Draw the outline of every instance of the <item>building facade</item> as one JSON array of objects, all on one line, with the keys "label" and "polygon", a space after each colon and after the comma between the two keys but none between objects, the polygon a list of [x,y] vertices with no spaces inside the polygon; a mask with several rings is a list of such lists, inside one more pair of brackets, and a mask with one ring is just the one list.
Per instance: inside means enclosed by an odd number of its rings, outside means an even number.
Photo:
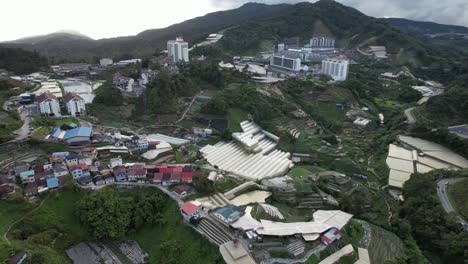
[{"label": "building facade", "polygon": [[280,68],[288,70],[297,72],[300,71],[301,67],[301,59],[297,57],[290,56],[281,54],[276,54],[271,57],[270,61],[270,65]]},{"label": "building facade", "polygon": [[61,116],[60,111],[60,106],[57,97],[52,94],[48,92],[42,94],[37,97],[37,101],[39,109],[39,111],[41,115],[52,116]]},{"label": "building facade", "polygon": [[349,62],[348,60],[334,59],[326,59],[322,61],[322,73],[330,76],[336,81],[343,81],[347,79],[348,72]]},{"label": "building facade", "polygon": [[70,115],[76,117],[85,115],[85,102],[83,98],[77,94],[73,93],[67,93],[64,97],[64,101],[68,112]]},{"label": "building facade", "polygon": [[182,61],[187,62],[189,61],[189,49],[188,42],[185,42],[182,37],[177,37],[176,40],[169,40],[167,43],[168,56],[173,58],[173,62],[178,62]]},{"label": "building facade", "polygon": [[335,40],[334,38],[324,37],[314,37],[310,39],[310,47],[313,48],[334,48],[335,46]]}]

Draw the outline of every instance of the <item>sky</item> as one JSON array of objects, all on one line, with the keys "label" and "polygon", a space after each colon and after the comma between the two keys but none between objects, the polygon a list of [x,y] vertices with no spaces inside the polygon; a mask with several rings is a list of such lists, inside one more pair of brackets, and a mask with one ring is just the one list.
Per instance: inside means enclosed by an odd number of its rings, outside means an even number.
[{"label": "sky", "polygon": [[[249,1],[243,0],[137,0],[85,0],[75,1],[53,0],[1,0],[2,14],[0,18],[0,41],[12,40],[24,37],[46,34],[63,30],[75,30],[95,39],[134,35],[147,29],[162,28],[192,18],[216,11],[236,8]],[[468,26],[468,0],[336,0],[346,5],[351,6],[370,16],[381,17],[397,17],[448,24]],[[259,2],[271,4],[282,3],[295,3],[305,1],[289,0],[256,0]]]}]

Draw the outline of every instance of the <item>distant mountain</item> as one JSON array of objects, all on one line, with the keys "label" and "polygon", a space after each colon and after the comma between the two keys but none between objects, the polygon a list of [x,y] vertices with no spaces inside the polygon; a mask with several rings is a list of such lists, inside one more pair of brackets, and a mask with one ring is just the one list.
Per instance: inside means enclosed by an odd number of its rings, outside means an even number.
[{"label": "distant mountain", "polygon": [[167,40],[175,38],[177,36],[182,36],[191,43],[204,39],[207,35],[236,25],[246,20],[254,18],[260,18],[282,9],[288,6],[283,4],[277,5],[269,5],[249,3],[239,8],[231,10],[216,12],[212,13],[161,29],[146,30],[135,36],[123,37],[95,40],[87,38],[77,38],[66,34],[58,33],[40,37],[30,38],[23,40],[5,43],[0,43],[0,46],[5,46],[22,48],[30,50],[36,50],[48,56],[52,63],[57,63],[65,61],[95,61],[97,57],[127,58],[133,56],[141,56],[153,54],[156,49],[163,48]]},{"label": "distant mountain", "polygon": [[468,27],[449,25],[440,24],[432,22],[428,22],[416,21],[406,19],[396,18],[383,18],[380,20],[405,32],[411,33],[426,34],[434,34],[453,33],[457,33],[468,34]]},{"label": "distant mountain", "polygon": [[61,31],[45,35],[34,36],[28,37],[23,38],[12,41],[6,42],[9,43],[18,44],[22,44],[39,45],[43,43],[49,43],[55,41],[78,41],[82,40],[93,41],[93,39],[76,31],[67,31],[63,30],[65,31]]},{"label": "distant mountain", "polygon": [[403,32],[383,21],[366,15],[354,9],[331,0],[321,0],[315,3],[304,2],[293,5],[288,4],[270,5],[254,3],[246,4],[236,9],[212,13],[161,29],[146,30],[135,36],[95,40],[85,37],[79,37],[65,33],[60,33],[13,42],[0,44],[12,47],[17,47],[37,51],[47,56],[51,63],[88,61],[96,62],[99,57],[111,57],[115,59],[121,59],[136,56],[144,56],[153,54],[157,49],[164,48],[166,41],[180,35],[193,44],[205,38],[208,34],[223,31],[225,36],[220,42],[220,47],[225,51],[232,54],[254,53],[282,40],[288,37],[300,37],[304,42],[315,34],[333,35],[337,38],[339,46],[350,48],[372,45],[385,45],[390,52],[398,55],[398,61],[402,63],[418,63],[426,60],[429,48],[426,44],[410,35]]}]

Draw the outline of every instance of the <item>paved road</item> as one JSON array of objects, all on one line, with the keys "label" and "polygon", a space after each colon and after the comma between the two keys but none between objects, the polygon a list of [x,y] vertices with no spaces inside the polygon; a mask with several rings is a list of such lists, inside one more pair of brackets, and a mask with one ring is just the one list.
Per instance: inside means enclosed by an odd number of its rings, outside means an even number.
[{"label": "paved road", "polygon": [[23,122],[23,124],[21,128],[13,132],[13,133],[18,135],[19,137],[23,137],[27,135],[30,131],[30,124],[32,120],[32,119],[29,115],[29,114],[28,110],[23,107],[19,107],[18,110],[20,117]]},{"label": "paved road", "polygon": [[455,211],[447,196],[447,186],[454,183],[459,182],[466,179],[467,178],[453,178],[449,179],[445,179],[441,180],[437,183],[437,192],[439,199],[441,202],[444,208],[447,213],[455,213],[459,223],[463,225],[464,229],[468,231],[468,222],[467,222],[458,214]]},{"label": "paved road", "polygon": [[406,116],[409,124],[414,124],[416,121],[414,117],[411,112],[415,108],[413,107],[409,108],[404,111],[404,113]]}]

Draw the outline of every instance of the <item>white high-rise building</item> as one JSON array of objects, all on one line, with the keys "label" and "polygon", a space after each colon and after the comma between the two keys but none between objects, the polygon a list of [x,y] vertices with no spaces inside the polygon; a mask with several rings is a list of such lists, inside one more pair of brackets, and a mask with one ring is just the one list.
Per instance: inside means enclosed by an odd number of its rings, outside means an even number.
[{"label": "white high-rise building", "polygon": [[182,37],[177,37],[176,40],[169,40],[167,43],[168,56],[173,58],[173,61],[176,62],[183,61],[188,62],[189,60],[189,49],[188,42],[185,42]]},{"label": "white high-rise building", "polygon": [[36,100],[39,105],[39,110],[42,115],[51,116],[61,116],[60,111],[60,106],[56,96],[49,92],[45,92],[40,95],[36,98]]},{"label": "white high-rise building", "polygon": [[81,116],[85,115],[85,102],[83,98],[77,94],[73,93],[67,93],[63,98],[66,105],[67,110],[70,115],[75,117],[77,116]]},{"label": "white high-rise building", "polygon": [[347,79],[348,72],[349,62],[348,60],[338,59],[324,59],[326,60],[322,60],[322,73],[330,76],[336,81],[343,81]]}]

